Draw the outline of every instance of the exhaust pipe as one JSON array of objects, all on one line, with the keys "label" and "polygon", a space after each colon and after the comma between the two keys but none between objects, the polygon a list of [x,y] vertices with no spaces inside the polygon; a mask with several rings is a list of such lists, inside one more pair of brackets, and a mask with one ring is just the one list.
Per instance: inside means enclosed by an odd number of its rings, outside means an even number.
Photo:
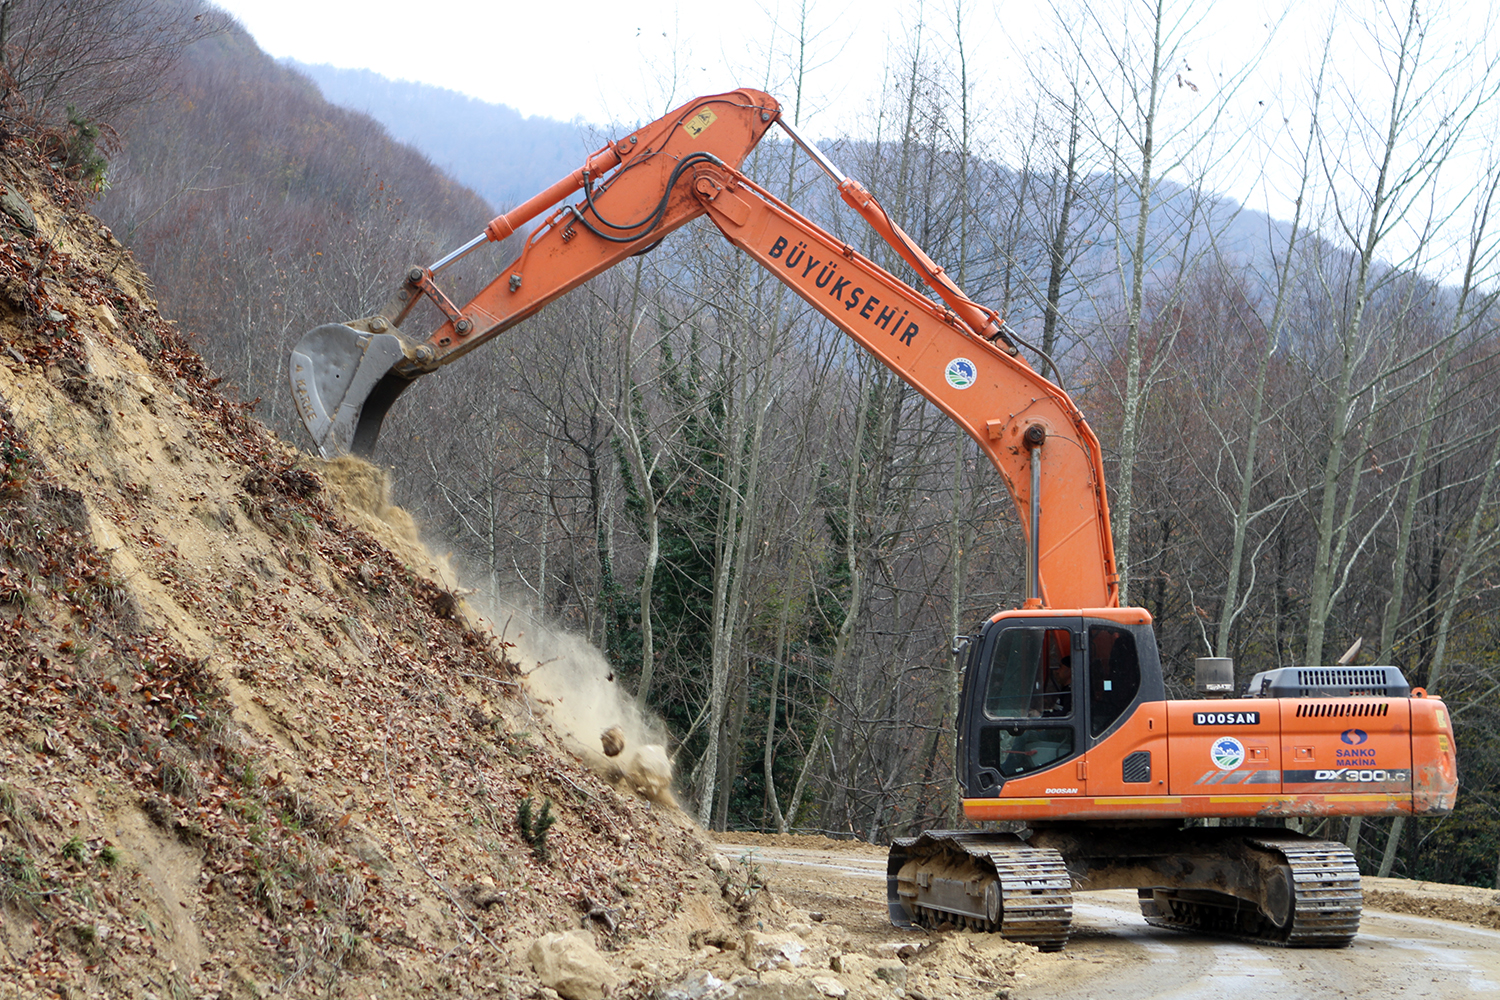
[{"label": "exhaust pipe", "polygon": [[371,456],[384,416],[399,395],[417,377],[402,374],[393,367],[409,359],[409,350],[403,339],[395,334],[363,332],[345,324],[323,324],[304,335],[291,353],[289,374],[292,392],[299,414],[322,458],[330,459],[347,454]]}]

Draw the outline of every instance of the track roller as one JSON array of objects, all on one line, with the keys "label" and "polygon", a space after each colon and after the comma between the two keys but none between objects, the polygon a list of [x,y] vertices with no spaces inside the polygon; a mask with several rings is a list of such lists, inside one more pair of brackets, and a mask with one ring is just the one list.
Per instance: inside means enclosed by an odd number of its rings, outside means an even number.
[{"label": "track roller", "polygon": [[1226,893],[1189,889],[1139,889],[1142,916],[1153,926],[1216,934],[1250,941],[1294,947],[1346,947],[1358,931],[1362,902],[1359,871],[1352,854],[1343,844],[1308,839],[1295,835],[1259,834],[1245,839],[1246,845],[1264,855],[1266,862],[1261,905]]}]

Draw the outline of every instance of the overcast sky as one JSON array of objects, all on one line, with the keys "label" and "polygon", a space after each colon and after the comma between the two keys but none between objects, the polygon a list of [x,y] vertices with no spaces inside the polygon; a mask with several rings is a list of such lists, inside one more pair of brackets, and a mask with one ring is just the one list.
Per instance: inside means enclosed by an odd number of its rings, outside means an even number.
[{"label": "overcast sky", "polygon": [[[776,0],[731,7],[654,0],[608,3],[585,0],[564,4],[483,0],[425,0],[415,5],[379,0],[215,0],[238,19],[270,55],[347,68],[369,68],[385,75],[428,83],[517,108],[525,114],[602,123],[659,114],[664,97],[685,98],[763,83],[778,11]],[[878,89],[887,34],[899,34],[912,6],[904,0],[860,0],[858,16],[846,12],[857,5],[846,0],[817,0],[815,17],[820,27],[832,25],[817,46],[830,64],[818,72],[830,89],[865,95]],[[792,4],[782,2],[783,19],[795,16]],[[677,93],[667,96],[675,73]]]},{"label": "overcast sky", "polygon": [[[798,31],[799,0],[759,0],[742,6],[688,5],[678,0],[576,1],[566,4],[484,0],[214,0],[235,16],[270,56],[367,70],[438,86],[536,115],[609,127],[647,122],[692,97],[745,86],[765,87],[791,110],[790,57]],[[889,74],[897,73],[919,22],[926,52],[952,63],[955,3],[965,7],[964,45],[978,125],[1029,114],[1030,73],[1055,32],[1049,0],[808,0],[808,65],[801,123],[813,138],[874,134],[872,110]],[[1259,70],[1234,93],[1232,114],[1217,123],[1221,134],[1249,134],[1257,129],[1306,137],[1305,83],[1314,68],[1331,13],[1340,6],[1350,18],[1402,19],[1401,5],[1372,0],[1206,0],[1169,5],[1197,23],[1177,77],[1209,99],[1220,71],[1256,61]],[[1338,118],[1360,129],[1349,163],[1369,163],[1368,138],[1389,99],[1387,69],[1363,32],[1341,29],[1333,35],[1333,71],[1344,88],[1375,82],[1370,98],[1340,90]],[[1288,219],[1296,185],[1285,181],[1286,152],[1247,142],[1212,167],[1211,186],[1251,206]],[[1483,41],[1493,0],[1453,0],[1422,10],[1444,34],[1427,39],[1428,56]],[[978,147],[984,155],[1014,163],[1012,134]],[[1124,0],[1120,5],[1138,19],[1145,5]],[[1183,89],[1175,99],[1190,111],[1195,98]]]},{"label": "overcast sky", "polygon": [[[658,0],[607,3],[585,0],[564,4],[484,0],[424,0],[416,4],[376,0],[215,0],[237,18],[271,56],[349,68],[368,68],[391,77],[428,83],[517,108],[525,114],[598,123],[654,118],[672,102],[749,85],[781,89],[801,6],[799,0],[767,0],[729,7]],[[830,134],[867,110],[896,51],[924,19],[930,40],[952,39],[954,0],[807,0],[812,70],[804,121]],[[969,0],[964,35],[972,77],[984,88],[1003,88],[1019,71],[1019,56],[1040,42],[1045,4],[1032,0]],[[1269,0],[1212,3],[1207,43],[1217,61],[1250,56],[1263,37]]]}]

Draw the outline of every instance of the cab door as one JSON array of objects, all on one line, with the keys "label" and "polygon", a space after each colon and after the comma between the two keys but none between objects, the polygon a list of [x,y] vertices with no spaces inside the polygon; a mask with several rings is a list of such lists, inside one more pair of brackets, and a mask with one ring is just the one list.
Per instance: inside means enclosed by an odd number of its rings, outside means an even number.
[{"label": "cab door", "polygon": [[1092,619],[1085,622],[1085,655],[1079,659],[1086,671],[1080,689],[1086,699],[1089,750],[1083,769],[1085,786],[1090,797],[1159,795],[1165,792],[1169,770],[1168,729],[1158,655],[1149,625]]},{"label": "cab door", "polygon": [[1073,769],[1086,748],[1084,710],[1071,677],[1074,659],[1081,649],[1081,618],[1050,618],[1002,620],[991,625],[965,683],[964,742],[968,775],[964,783],[969,797],[997,796],[1005,782],[1049,772],[1049,779],[1079,795],[1083,790]]}]

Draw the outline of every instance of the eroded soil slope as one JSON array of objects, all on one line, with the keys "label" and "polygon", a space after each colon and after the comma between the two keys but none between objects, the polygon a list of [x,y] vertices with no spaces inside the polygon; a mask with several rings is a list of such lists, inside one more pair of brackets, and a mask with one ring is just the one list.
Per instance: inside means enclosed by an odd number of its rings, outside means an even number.
[{"label": "eroded soil slope", "polygon": [[[588,926],[606,950],[665,933],[690,902],[704,925],[733,918],[696,833],[679,815],[617,792],[580,765],[539,718],[504,644],[469,625],[464,608],[370,512],[352,507],[335,470],[315,466],[265,432],[244,407],[225,398],[179,332],[160,317],[129,254],[85,212],[70,184],[25,139],[9,136],[0,169],[0,555],[0,996],[529,995],[539,987],[523,951],[537,933]],[[524,802],[557,818],[546,838],[523,839],[516,818]]]}]

